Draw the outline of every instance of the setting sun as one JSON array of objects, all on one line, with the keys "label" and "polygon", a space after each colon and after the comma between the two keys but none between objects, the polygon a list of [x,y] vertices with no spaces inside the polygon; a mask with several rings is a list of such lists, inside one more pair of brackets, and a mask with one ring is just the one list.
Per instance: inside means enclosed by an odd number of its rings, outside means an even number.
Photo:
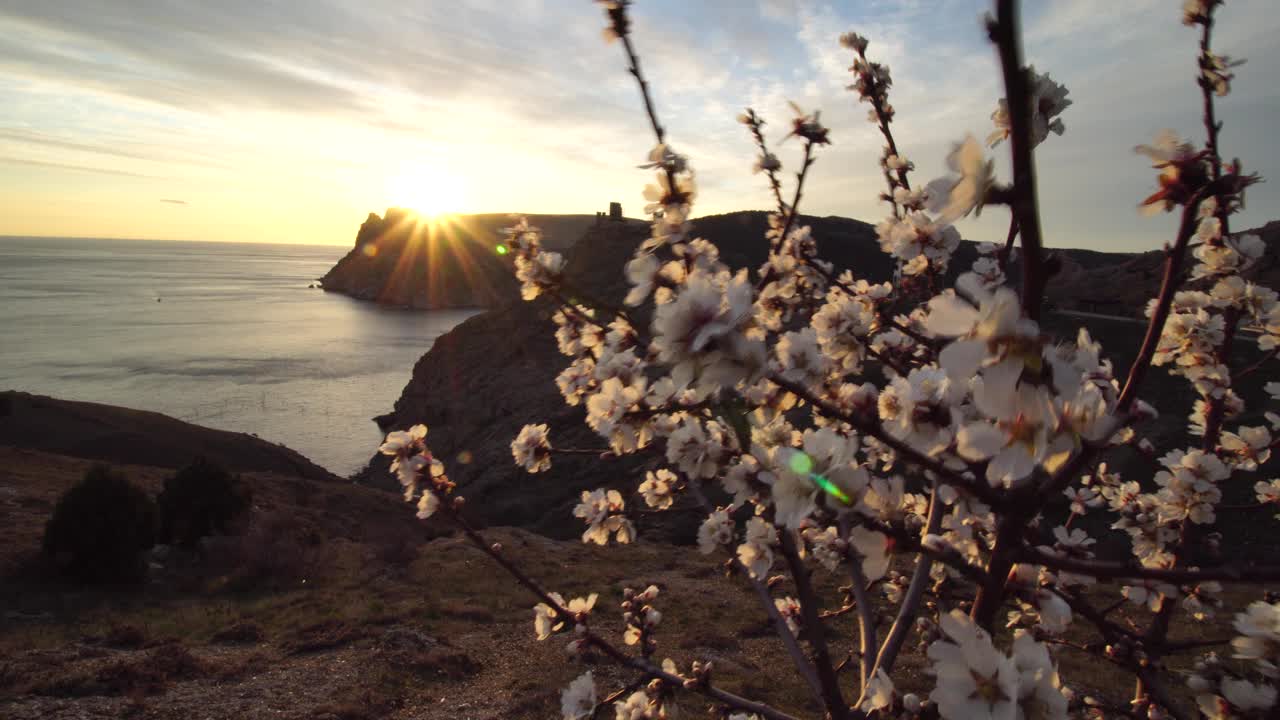
[{"label": "setting sun", "polygon": [[387,196],[391,205],[413,210],[422,215],[429,217],[459,212],[465,200],[465,193],[459,178],[420,166],[408,166],[389,176],[387,187]]}]

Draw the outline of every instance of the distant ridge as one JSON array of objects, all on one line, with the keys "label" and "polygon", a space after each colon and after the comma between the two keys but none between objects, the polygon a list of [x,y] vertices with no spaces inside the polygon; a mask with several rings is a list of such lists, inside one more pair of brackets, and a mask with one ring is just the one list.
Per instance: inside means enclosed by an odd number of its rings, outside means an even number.
[{"label": "distant ridge", "polygon": [[198,456],[212,460],[235,472],[271,472],[314,480],[338,482],[342,479],[293,450],[244,433],[230,432],[189,424],[163,414],[102,404],[64,400],[17,391],[0,391],[0,445],[115,463],[175,468],[185,466]]}]

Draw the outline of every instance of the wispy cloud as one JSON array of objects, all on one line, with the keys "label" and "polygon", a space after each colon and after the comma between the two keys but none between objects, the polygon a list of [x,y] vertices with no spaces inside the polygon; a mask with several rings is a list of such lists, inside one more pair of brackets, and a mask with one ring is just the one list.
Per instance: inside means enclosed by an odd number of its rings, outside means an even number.
[{"label": "wispy cloud", "polygon": [[[217,3],[170,0],[24,2],[0,0],[0,92],[7,109],[0,121],[0,185],[36,168],[41,173],[0,216],[31,233],[38,216],[22,217],[22,208],[67,193],[100,198],[77,214],[75,229],[89,234],[113,212],[129,217],[128,235],[205,232],[209,238],[346,241],[364,212],[391,203],[387,180],[407,164],[430,167],[468,189],[470,210],[591,211],[616,198],[635,209],[647,175],[635,167],[652,143],[617,49],[601,42],[602,17],[586,2],[483,0],[448,3],[223,0]],[[834,40],[851,28],[872,37],[872,54],[892,66],[898,138],[924,178],[940,172],[948,146],[968,133],[984,136],[1001,89],[981,26],[984,0],[876,0],[854,4],[806,0],[653,1],[635,5],[637,39],[674,146],[690,155],[699,172],[703,213],[768,205],[768,192],[749,172],[752,146],[733,118],[748,103],[767,115],[775,141],[785,133],[788,99],[822,111],[836,142],[819,160],[807,202],[809,212],[879,219],[878,139],[846,85],[849,58]],[[1039,155],[1048,235],[1053,245],[1124,249],[1157,246],[1169,233],[1167,220],[1138,220],[1133,206],[1152,182],[1151,172],[1129,150],[1165,125],[1198,137],[1193,37],[1164,0],[1043,0],[1025,3],[1029,59],[1070,86],[1075,104],[1065,116],[1069,134],[1046,143]],[[1280,149],[1271,141],[1280,95],[1269,77],[1280,68],[1279,21],[1269,0],[1236,0],[1223,10],[1217,38],[1223,53],[1246,56],[1234,96],[1224,101],[1225,148],[1266,174],[1280,165]],[[160,177],[169,191],[195,200],[188,225],[145,229]],[[1261,224],[1280,196],[1271,185],[1254,190],[1244,224]],[[963,229],[971,237],[1001,237],[1002,222],[995,211]]]}]

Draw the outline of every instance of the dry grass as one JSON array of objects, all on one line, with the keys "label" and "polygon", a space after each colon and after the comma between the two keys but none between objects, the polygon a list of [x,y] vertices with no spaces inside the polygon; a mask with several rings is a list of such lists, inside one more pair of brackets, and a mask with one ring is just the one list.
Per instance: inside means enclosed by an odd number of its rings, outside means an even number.
[{"label": "dry grass", "polygon": [[[0,716],[17,719],[49,717],[382,718],[530,720],[556,716],[559,690],[585,669],[565,656],[566,636],[538,643],[532,634],[532,598],[478,550],[455,536],[429,540],[409,518],[411,508],[377,493],[361,500],[374,534],[343,533],[344,521],[297,571],[241,584],[232,569],[195,562],[159,572],[145,588],[81,590],[22,575],[1,591]],[[713,561],[687,548],[650,543],[602,549],[505,528],[485,532],[535,577],[566,597],[600,593],[593,625],[607,636],[622,637],[618,607],[624,587],[660,586],[663,617],[657,657],[670,657],[686,668],[693,659],[715,661],[717,684],[808,718],[820,715],[782,650],[754,596],[741,578],[726,578]],[[1065,680],[1077,691],[1127,697],[1132,678],[1076,650],[1064,647],[1057,653]],[[274,513],[293,513],[305,527],[328,532],[326,520],[308,509],[325,505],[296,484],[274,489],[260,478]],[[922,657],[910,640],[895,675],[901,690],[928,691]],[[1174,640],[1230,637],[1230,612],[1205,625],[1174,627]],[[829,641],[838,660],[856,643],[851,615],[834,620]],[[593,664],[599,687],[615,689],[635,679],[612,665]],[[844,579],[819,570],[814,578],[830,609],[836,607]],[[23,465],[12,463],[0,473],[0,486],[10,486]],[[705,705],[695,699],[681,701],[687,717],[701,717]],[[1141,625],[1146,614],[1126,607],[1118,615]],[[78,467],[50,459],[45,471],[57,467],[75,477]],[[30,528],[7,526],[9,535],[39,538]],[[1078,622],[1069,639],[1087,643],[1085,628]],[[1197,652],[1173,660],[1174,667],[1187,668]],[[1228,590],[1227,601],[1239,604],[1250,596]],[[1101,587],[1095,592],[1113,597],[1119,588]],[[854,679],[845,674],[846,695]]]}]

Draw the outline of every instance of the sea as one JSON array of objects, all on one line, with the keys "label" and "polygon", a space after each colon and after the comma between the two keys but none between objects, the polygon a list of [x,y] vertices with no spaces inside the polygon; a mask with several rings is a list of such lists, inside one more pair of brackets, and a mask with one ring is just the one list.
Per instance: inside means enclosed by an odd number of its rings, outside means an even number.
[{"label": "sea", "polygon": [[276,244],[0,237],[0,388],[154,411],[199,425],[251,434],[291,447],[331,471],[344,476],[359,470],[376,450],[382,436],[371,418],[389,411],[410,378],[414,363],[438,337],[477,311],[413,311],[384,307],[309,287],[348,250],[344,247]]}]

